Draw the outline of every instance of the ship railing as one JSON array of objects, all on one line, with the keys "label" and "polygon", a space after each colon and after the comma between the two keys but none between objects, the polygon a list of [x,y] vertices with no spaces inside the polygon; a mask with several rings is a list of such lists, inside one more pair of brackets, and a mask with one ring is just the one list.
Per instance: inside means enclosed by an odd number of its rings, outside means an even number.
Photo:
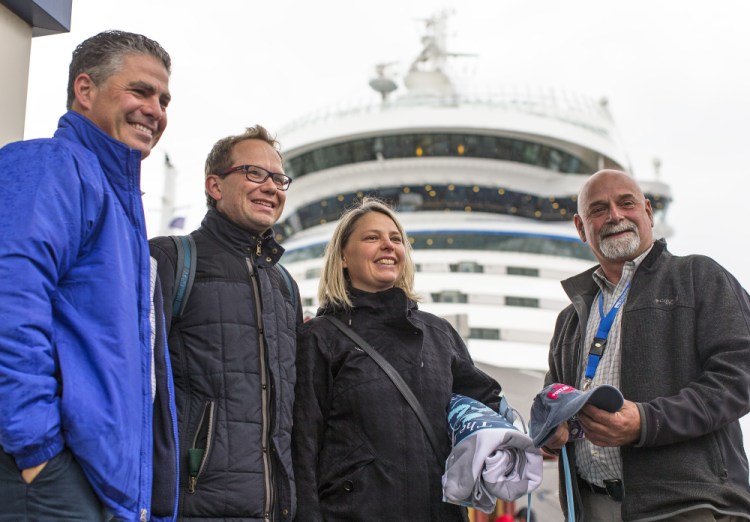
[{"label": "ship railing", "polygon": [[510,86],[499,89],[466,91],[461,94],[442,95],[408,94],[383,102],[372,96],[343,100],[321,108],[294,120],[278,131],[280,135],[288,135],[303,128],[330,120],[359,115],[380,114],[396,109],[425,106],[438,107],[467,107],[476,106],[506,109],[558,120],[581,127],[601,135],[608,135],[614,122],[606,99],[594,100],[579,93],[540,87],[522,87]]}]

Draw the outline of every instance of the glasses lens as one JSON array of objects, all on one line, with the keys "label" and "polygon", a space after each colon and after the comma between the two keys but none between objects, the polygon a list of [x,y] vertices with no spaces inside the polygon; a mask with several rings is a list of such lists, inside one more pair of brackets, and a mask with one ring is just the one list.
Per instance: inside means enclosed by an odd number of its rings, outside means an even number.
[{"label": "glasses lens", "polygon": [[243,167],[248,180],[257,183],[263,183],[270,177],[277,188],[281,190],[287,190],[291,182],[291,178],[281,173],[272,173],[260,167],[248,165]]},{"label": "glasses lens", "polygon": [[281,190],[287,190],[290,184],[291,180],[288,176],[279,173],[275,173],[272,175],[272,179],[275,185]]},{"label": "glasses lens", "polygon": [[246,176],[248,180],[257,183],[262,183],[266,180],[270,173],[259,167],[253,166],[249,166],[245,168]]}]

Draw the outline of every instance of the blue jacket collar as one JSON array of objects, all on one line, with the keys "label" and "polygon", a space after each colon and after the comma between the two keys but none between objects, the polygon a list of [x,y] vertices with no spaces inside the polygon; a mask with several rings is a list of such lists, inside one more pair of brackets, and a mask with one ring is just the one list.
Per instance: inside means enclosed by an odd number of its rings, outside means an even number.
[{"label": "blue jacket collar", "polygon": [[55,137],[78,143],[96,155],[103,170],[111,183],[119,189],[126,190],[134,188],[140,192],[140,172],[141,152],[128,146],[108,135],[83,115],[71,110],[62,116],[59,121]]}]

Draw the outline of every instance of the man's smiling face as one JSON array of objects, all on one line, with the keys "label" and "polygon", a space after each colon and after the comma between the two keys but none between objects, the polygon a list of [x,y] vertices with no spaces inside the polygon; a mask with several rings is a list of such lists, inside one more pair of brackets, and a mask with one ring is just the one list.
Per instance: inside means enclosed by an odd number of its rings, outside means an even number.
[{"label": "man's smiling face", "polygon": [[653,243],[653,214],[651,205],[633,179],[626,174],[618,171],[601,171],[593,176],[584,186],[579,197],[579,210],[575,217],[576,227],[582,240],[589,243],[592,251],[602,265],[612,262],[631,261],[647,250]]},{"label": "man's smiling face", "polygon": [[[262,183],[250,182],[242,170],[223,176],[212,174],[206,177],[206,192],[216,200],[216,209],[240,227],[255,234],[261,234],[273,226],[280,217],[285,205],[286,192],[278,189],[270,177]],[[232,150],[232,166],[253,165],[261,167],[269,172],[283,172],[282,160],[277,150],[265,141],[258,139],[247,139],[235,144]]]},{"label": "man's smiling face", "polygon": [[93,84],[87,74],[82,81],[89,82],[83,98],[77,100],[74,109],[81,113],[110,136],[134,149],[140,150],[143,158],[147,157],[160,138],[167,125],[166,109],[170,99],[168,84],[169,74],[161,61],[153,56],[142,54],[129,54],[124,56],[117,72],[98,85]]}]

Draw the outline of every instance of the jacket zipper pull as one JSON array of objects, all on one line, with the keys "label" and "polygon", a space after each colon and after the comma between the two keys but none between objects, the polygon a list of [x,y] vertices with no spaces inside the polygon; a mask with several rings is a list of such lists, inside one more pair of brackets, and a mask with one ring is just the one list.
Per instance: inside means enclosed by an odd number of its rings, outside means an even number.
[{"label": "jacket zipper pull", "polygon": [[256,256],[259,257],[261,256],[261,242],[259,238],[256,245]]},{"label": "jacket zipper pull", "polygon": [[192,494],[196,491],[195,490],[197,483],[197,477],[195,476],[191,476],[189,477],[188,486],[188,492]]}]

